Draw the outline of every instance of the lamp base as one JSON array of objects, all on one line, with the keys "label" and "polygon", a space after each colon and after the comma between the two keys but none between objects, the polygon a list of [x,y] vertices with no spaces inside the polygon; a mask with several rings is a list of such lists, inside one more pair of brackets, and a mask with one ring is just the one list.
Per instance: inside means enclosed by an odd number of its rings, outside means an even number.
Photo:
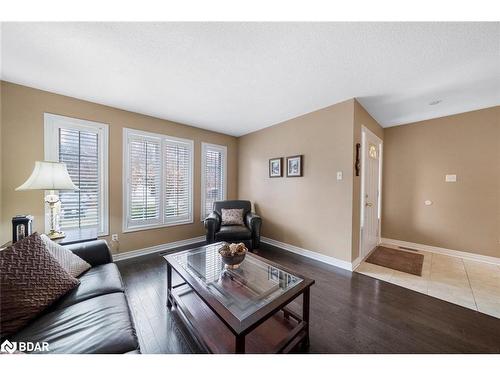
[{"label": "lamp base", "polygon": [[56,230],[51,230],[47,235],[51,240],[64,238],[66,236],[64,232],[54,231]]}]

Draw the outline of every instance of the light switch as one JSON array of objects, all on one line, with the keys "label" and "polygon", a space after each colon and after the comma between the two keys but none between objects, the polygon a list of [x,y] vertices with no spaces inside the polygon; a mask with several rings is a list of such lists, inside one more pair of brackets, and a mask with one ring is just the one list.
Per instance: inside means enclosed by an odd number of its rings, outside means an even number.
[{"label": "light switch", "polygon": [[338,171],[336,177],[337,175],[337,181],[341,181],[343,178],[343,173],[342,171]]},{"label": "light switch", "polygon": [[449,174],[451,175],[446,175],[445,177],[445,181],[448,182],[456,182],[457,180],[457,176],[454,174]]}]

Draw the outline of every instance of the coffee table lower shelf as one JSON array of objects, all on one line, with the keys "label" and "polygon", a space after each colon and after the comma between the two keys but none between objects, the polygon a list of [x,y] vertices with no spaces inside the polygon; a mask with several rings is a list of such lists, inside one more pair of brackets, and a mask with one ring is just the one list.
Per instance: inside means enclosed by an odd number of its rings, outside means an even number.
[{"label": "coffee table lower shelf", "polygon": [[[191,332],[202,346],[210,353],[236,353],[235,336],[217,316],[186,283],[172,288],[171,296],[173,300],[173,310],[177,312]],[[245,353],[288,353],[305,341],[307,324],[290,311],[285,308],[269,318],[245,336]]]}]

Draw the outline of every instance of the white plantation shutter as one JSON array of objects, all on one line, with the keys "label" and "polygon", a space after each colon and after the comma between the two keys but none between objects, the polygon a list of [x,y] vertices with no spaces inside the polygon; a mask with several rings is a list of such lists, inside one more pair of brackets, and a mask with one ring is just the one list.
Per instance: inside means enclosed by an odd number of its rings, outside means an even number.
[{"label": "white plantation shutter", "polygon": [[157,224],[161,223],[160,209],[161,191],[161,138],[138,136],[131,135],[128,141],[128,164],[129,168],[128,181],[129,190],[128,199],[129,203],[128,220],[128,226],[153,224]]},{"label": "white plantation shutter", "polygon": [[202,220],[212,212],[213,208],[213,202],[226,199],[226,168],[227,148],[224,146],[203,143],[202,147]]},{"label": "white plantation shutter", "polygon": [[80,189],[77,191],[59,191],[60,203],[61,201],[59,224],[62,230],[68,230],[70,229],[99,227],[100,197],[100,178],[98,156],[98,136],[97,132],[91,132],[60,128],[59,131],[59,161],[66,163],[68,172],[73,182]]},{"label": "white plantation shutter", "polygon": [[66,231],[88,228],[96,228],[99,235],[106,235],[108,230],[108,216],[107,167],[108,145],[107,141],[108,129],[106,124],[45,113],[44,116],[45,160],[59,161],[65,163],[69,174],[73,182],[79,189],[78,191],[59,191],[60,204],[59,215],[59,226],[61,230]]},{"label": "white plantation shutter", "polygon": [[144,229],[150,227],[157,227],[192,222],[192,181],[193,145],[192,141],[174,138],[163,135],[150,133],[129,129],[124,129],[124,142],[127,146],[124,150],[125,170],[124,174],[127,182],[124,195],[124,209],[127,214],[124,223],[124,230],[129,231]]},{"label": "white plantation shutter", "polygon": [[192,199],[191,195],[192,173],[191,167],[192,163],[192,148],[190,143],[166,139],[164,149],[165,195],[164,208],[165,222],[170,223],[183,222],[192,220],[192,210],[191,205]]}]

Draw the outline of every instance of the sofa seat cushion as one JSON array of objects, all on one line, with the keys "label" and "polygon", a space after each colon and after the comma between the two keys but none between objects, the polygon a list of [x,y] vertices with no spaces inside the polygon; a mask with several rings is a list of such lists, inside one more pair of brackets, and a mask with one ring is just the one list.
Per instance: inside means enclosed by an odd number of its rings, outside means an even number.
[{"label": "sofa seat cushion", "polygon": [[124,293],[118,292],[95,297],[59,310],[53,311],[40,317],[24,329],[11,337],[14,341],[48,342],[50,351],[41,353],[127,353],[138,349],[138,341],[132,322],[126,298]]},{"label": "sofa seat cushion", "polygon": [[246,226],[240,225],[232,225],[230,226],[221,226],[220,231],[215,234],[216,240],[235,241],[240,240],[251,239],[251,232]]},{"label": "sofa seat cushion", "polygon": [[52,308],[52,310],[64,308],[86,300],[98,296],[116,292],[123,292],[124,288],[120,273],[115,263],[109,263],[93,267],[79,277],[80,285],[58,301]]}]

